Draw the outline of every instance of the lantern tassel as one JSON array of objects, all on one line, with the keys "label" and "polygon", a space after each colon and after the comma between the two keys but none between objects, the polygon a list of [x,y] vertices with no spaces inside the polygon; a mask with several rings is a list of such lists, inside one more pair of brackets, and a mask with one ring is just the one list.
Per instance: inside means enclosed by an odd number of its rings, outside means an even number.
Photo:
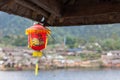
[{"label": "lantern tassel", "polygon": [[38,63],[36,63],[35,72],[36,77],[38,74]]}]

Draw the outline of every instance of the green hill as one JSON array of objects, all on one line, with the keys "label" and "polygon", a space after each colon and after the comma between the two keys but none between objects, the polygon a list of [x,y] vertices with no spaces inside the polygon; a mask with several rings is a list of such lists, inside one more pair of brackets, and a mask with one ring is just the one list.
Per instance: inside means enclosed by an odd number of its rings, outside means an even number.
[{"label": "green hill", "polygon": [[[67,26],[61,27],[50,27],[51,31],[52,31],[52,35],[56,41],[60,41],[67,37],[80,38],[82,38],[86,40],[91,39],[89,38],[94,37],[98,39],[103,39],[111,37],[113,35],[115,35],[120,36],[120,24],[111,24],[107,25],[91,25],[79,26],[65,27]],[[2,12],[0,12],[0,35],[6,37],[7,34],[7,36],[10,35],[24,36],[25,29],[31,26],[32,26],[33,22],[32,20],[28,20],[28,19],[22,17],[16,16]]]},{"label": "green hill", "polygon": [[[69,36],[79,37],[86,38],[87,38],[91,36],[95,36],[100,38],[104,38],[112,36],[110,35],[114,33],[115,33],[120,35],[120,25],[118,24],[110,24],[108,25],[88,25],[82,26],[66,27],[53,27],[55,28],[50,27],[50,28],[52,31],[53,35],[57,37],[57,36],[61,37],[70,35]],[[0,31],[1,29],[2,33],[7,34],[16,34],[20,35],[19,34],[23,35],[24,33],[24,31],[25,29],[33,24],[33,21],[27,19],[22,17],[16,16],[1,12],[0,15]]]},{"label": "green hill", "polygon": [[12,15],[2,12],[0,14],[0,29],[4,35],[9,34],[23,34],[25,29],[29,26],[32,25],[33,21],[27,19],[17,16]]}]

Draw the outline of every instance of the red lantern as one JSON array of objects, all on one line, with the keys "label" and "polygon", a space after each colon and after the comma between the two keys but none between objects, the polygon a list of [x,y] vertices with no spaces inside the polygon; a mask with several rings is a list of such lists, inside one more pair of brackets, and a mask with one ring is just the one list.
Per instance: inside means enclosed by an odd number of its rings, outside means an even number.
[{"label": "red lantern", "polygon": [[[26,33],[28,36],[28,46],[37,52],[33,52],[33,56],[36,57],[41,57],[42,56],[42,52],[40,50],[44,49],[46,47],[47,41],[47,35],[50,34],[50,30],[44,27],[40,24],[35,24],[35,25],[27,29],[26,28]],[[37,75],[38,73],[38,62],[36,62],[35,74]]]},{"label": "red lantern", "polygon": [[39,51],[45,48],[47,43],[47,36],[50,32],[50,30],[44,27],[40,24],[35,24],[35,25],[27,29],[26,28],[26,33],[28,36],[28,46],[34,50]]}]

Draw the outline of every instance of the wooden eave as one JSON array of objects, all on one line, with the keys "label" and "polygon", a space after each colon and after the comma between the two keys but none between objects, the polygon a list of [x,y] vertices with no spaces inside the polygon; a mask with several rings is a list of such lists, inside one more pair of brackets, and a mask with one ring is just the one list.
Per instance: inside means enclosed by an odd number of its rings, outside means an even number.
[{"label": "wooden eave", "polygon": [[0,10],[8,13],[11,14],[17,15],[31,19],[35,21],[41,22],[42,18],[45,18],[44,24],[46,25],[53,26],[64,26],[81,25],[98,24],[103,24],[116,23],[120,23],[120,0],[0,0]]}]

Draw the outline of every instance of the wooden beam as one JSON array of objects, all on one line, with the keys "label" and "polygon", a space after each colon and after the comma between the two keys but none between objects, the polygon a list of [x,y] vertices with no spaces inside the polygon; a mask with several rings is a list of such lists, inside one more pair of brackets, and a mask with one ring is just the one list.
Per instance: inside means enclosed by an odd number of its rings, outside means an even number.
[{"label": "wooden beam", "polygon": [[120,3],[101,3],[103,4],[98,4],[90,6],[70,6],[66,7],[66,8],[62,17],[63,18],[61,18],[56,21],[55,22],[53,25],[60,25],[58,26],[67,25],[65,26],[74,25],[80,25],[95,24],[103,24],[108,23],[106,24],[111,23],[116,23],[120,22]]},{"label": "wooden beam", "polygon": [[64,17],[68,17],[81,16],[87,16],[100,14],[114,12],[120,12],[120,3],[104,3],[100,4],[97,4],[91,5],[79,6],[81,5],[77,6],[79,5],[67,6],[64,10],[63,18]]},{"label": "wooden beam", "polygon": [[120,23],[120,12],[110,12],[112,13],[107,13],[95,15],[87,16],[83,16],[69,17],[62,18],[59,20],[55,21],[55,23],[51,26],[67,26],[82,25],[88,25],[101,24],[105,24],[116,23]]},{"label": "wooden beam", "polygon": [[14,0],[0,0],[0,6],[2,6],[6,4],[10,3]]},{"label": "wooden beam", "polygon": [[36,4],[40,7],[49,12],[52,14],[54,14],[56,16],[61,16],[60,12],[61,14],[61,5],[58,0],[29,0],[32,2]]},{"label": "wooden beam", "polygon": [[55,16],[52,14],[51,14],[48,19],[47,22],[48,24],[53,25],[53,23],[55,23],[56,16]]},{"label": "wooden beam", "polygon": [[40,14],[47,18],[49,17],[49,13],[37,6],[33,4],[28,1],[24,0],[15,0],[16,2],[17,3],[32,10],[35,11]]},{"label": "wooden beam", "polygon": [[[20,5],[20,4],[15,3],[13,4],[9,6],[10,5],[5,5],[1,7],[1,11],[7,12],[7,13],[16,15],[30,19],[37,21],[40,21],[41,20],[43,16],[39,14],[36,14],[36,12],[30,9]],[[34,15],[34,13],[35,13],[35,14]]]}]

